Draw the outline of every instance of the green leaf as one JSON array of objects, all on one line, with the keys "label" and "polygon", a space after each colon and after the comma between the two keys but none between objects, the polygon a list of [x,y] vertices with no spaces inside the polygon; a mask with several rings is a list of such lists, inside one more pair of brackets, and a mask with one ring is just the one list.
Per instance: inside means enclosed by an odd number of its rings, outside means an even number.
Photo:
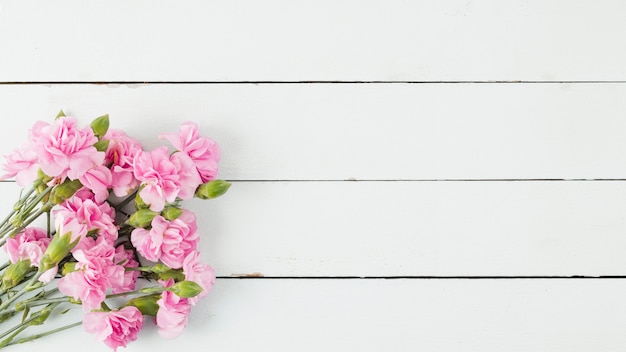
[{"label": "green leaf", "polygon": [[91,127],[94,133],[99,139],[103,137],[105,135],[109,128],[109,115],[107,114],[97,118],[91,123]]},{"label": "green leaf", "polygon": [[98,151],[102,152],[106,152],[108,148],[109,142],[109,140],[100,140],[94,144],[94,146]]}]

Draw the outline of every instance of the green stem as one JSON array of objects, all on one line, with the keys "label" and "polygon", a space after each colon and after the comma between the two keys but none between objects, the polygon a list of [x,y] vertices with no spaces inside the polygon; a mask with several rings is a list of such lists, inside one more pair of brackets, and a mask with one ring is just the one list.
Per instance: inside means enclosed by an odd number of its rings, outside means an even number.
[{"label": "green stem", "polygon": [[70,302],[70,298],[68,297],[57,297],[59,298],[54,298],[37,300],[28,302],[26,301],[25,300],[24,305],[30,308],[38,306],[43,305],[54,303],[63,303]]},{"label": "green stem", "polygon": [[0,338],[3,338],[8,335],[13,333],[13,332],[17,331],[17,333],[1,342],[0,345],[1,346],[5,345],[18,333],[22,331],[28,327],[29,326],[25,324],[29,320],[25,320],[24,322],[17,325],[16,325],[0,334]]},{"label": "green stem", "polygon": [[18,200],[10,213],[3,220],[0,224],[0,231],[4,231],[6,226],[10,225],[9,221],[14,214],[21,208],[21,205],[18,209],[18,204],[23,203],[26,201],[35,190],[35,188],[33,187],[23,196]]},{"label": "green stem", "polygon": [[106,298],[110,298],[121,297],[129,295],[140,294],[149,294],[160,293],[166,290],[167,289],[161,286],[150,286],[152,287],[148,287],[127,292],[115,294],[107,295]]},{"label": "green stem", "polygon": [[21,210],[28,214],[41,202],[46,195],[52,191],[53,187],[48,187],[36,196],[26,208],[27,209]]},{"label": "green stem", "polygon": [[1,304],[0,307],[0,314],[3,313],[8,310],[9,306],[19,298],[27,291],[23,288],[23,289],[14,294],[13,296],[6,301]]},{"label": "green stem", "polygon": [[51,212],[49,211],[46,212],[47,228],[47,235],[50,239],[51,235]]},{"label": "green stem", "polygon": [[12,288],[5,291],[0,290],[0,301],[4,301],[4,296],[8,294],[10,292],[14,292],[19,290],[23,290],[26,285],[27,282],[25,281],[21,281],[17,286],[13,287]]},{"label": "green stem", "polygon": [[139,271],[148,272],[152,272],[152,267],[135,267],[137,268],[129,267],[124,267],[125,271]]},{"label": "green stem", "polygon": [[0,348],[2,348],[11,345],[14,338],[19,334],[25,330],[28,326],[24,325],[25,326],[20,326],[16,329],[14,330],[15,332],[8,337],[2,341],[0,343]]},{"label": "green stem", "polygon": [[2,234],[0,241],[0,247],[4,245],[5,244],[7,239],[17,234],[24,229],[45,212],[41,209],[39,209],[36,213],[32,214],[29,218],[24,221],[21,226],[17,227],[14,227],[13,231],[12,231],[7,235],[6,233]]},{"label": "green stem", "polygon": [[[22,331],[29,326],[31,322],[33,322],[41,317],[41,312],[45,310],[45,309],[49,309],[48,314],[59,305],[59,303],[55,303],[50,306],[39,311],[32,313],[29,318],[16,325],[0,334],[1,339],[19,329],[18,333]],[[14,338],[18,334],[14,334],[10,338],[5,340],[0,343],[0,346],[4,346]],[[40,321],[34,324],[39,325],[44,323]],[[47,319],[47,315],[44,319]]]},{"label": "green stem", "polygon": [[14,341],[7,343],[6,346],[8,346],[21,343],[29,342],[39,338],[54,334],[54,333],[61,332],[65,330],[70,329],[74,327],[82,325],[82,321],[80,321],[78,322],[61,327],[42,333],[33,335]]},{"label": "green stem", "polygon": [[[0,237],[5,240],[9,232],[11,236],[16,233],[20,230],[24,228],[44,212],[41,209],[38,211],[36,216],[31,216],[31,213],[35,208],[43,199],[54,187],[47,187],[45,190],[38,194],[35,198],[31,200],[25,208],[19,210],[16,216],[24,216],[29,218],[19,225],[21,226],[15,226],[15,225],[4,228],[0,232]],[[13,228],[13,231],[10,230]]]},{"label": "green stem", "polygon": [[37,272],[31,279],[24,288],[23,288],[6,301],[1,304],[0,307],[0,314],[4,313],[8,308],[14,302],[28,291],[30,286],[34,285],[37,281],[41,275],[41,273]]},{"label": "green stem", "polygon": [[[42,292],[34,297],[25,300],[21,302],[16,303],[16,305],[9,309],[7,309],[2,313],[3,315],[10,314],[17,312],[16,306],[22,303],[24,307],[19,309],[22,310],[26,307],[32,307],[37,306],[43,304],[59,302],[61,303],[66,302],[70,302],[69,298],[65,296],[64,297],[56,298],[46,300],[42,299],[50,296],[59,292],[59,288],[55,288],[47,291],[42,290]],[[39,303],[41,302],[47,302],[45,303]]]}]

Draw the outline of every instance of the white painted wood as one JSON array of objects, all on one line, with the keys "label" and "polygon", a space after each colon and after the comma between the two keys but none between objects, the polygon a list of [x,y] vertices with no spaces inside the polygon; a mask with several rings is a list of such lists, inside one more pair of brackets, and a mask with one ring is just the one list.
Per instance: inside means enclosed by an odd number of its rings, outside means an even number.
[{"label": "white painted wood", "polygon": [[626,191],[623,182],[550,182],[510,183],[471,182],[355,183],[334,183],[236,183],[226,196],[206,205],[206,215],[200,222],[201,228],[206,229],[205,246],[209,258],[221,275],[259,272],[269,276],[328,276],[461,275],[625,275],[626,222],[624,202]]},{"label": "white painted wood", "polygon": [[[202,256],[222,276],[259,273],[268,276],[441,276],[624,275],[626,242],[626,186],[618,181],[500,182],[469,181],[359,182],[323,182],[319,180],[564,179],[623,179],[626,174],[626,85],[622,83],[517,84],[300,84],[0,85],[0,155],[20,144],[35,119],[51,119],[61,107],[84,122],[108,112],[114,125],[141,139],[149,149],[159,144],[157,133],[174,130],[184,120],[194,120],[224,148],[220,177],[232,180],[308,180],[312,182],[235,182],[228,195],[210,202],[192,201],[188,205],[200,214]],[[149,81],[242,82],[275,81],[626,81],[626,50],[623,45],[625,1],[532,0],[304,1],[117,1],[13,2],[0,0],[0,82]],[[624,351],[626,281],[610,279],[529,280],[525,279],[471,280],[219,279],[209,297],[194,309],[187,331],[177,340],[162,340],[151,326],[126,351],[206,350],[211,351]],[[13,352],[88,346],[95,352],[109,350],[78,329],[9,350]],[[19,192],[13,183],[0,183],[0,218]],[[80,315],[74,310],[53,323],[77,321]]]},{"label": "white painted wood", "polygon": [[[624,182],[580,182],[261,182],[236,182],[225,196],[211,201],[195,200],[184,204],[197,213],[202,237],[200,248],[204,260],[212,265],[220,276],[261,273],[266,276],[482,276],[625,275],[626,217]],[[0,183],[0,192],[7,201],[0,203],[0,214],[4,214],[14,198],[7,195],[18,192],[14,184]]]},{"label": "white painted wood", "polygon": [[147,148],[159,145],[158,134],[165,131],[176,131],[184,120],[197,120],[203,133],[216,139],[223,149],[220,177],[233,180],[410,179],[575,178],[624,178],[626,167],[626,84],[285,84],[200,84],[193,85],[0,85],[0,105],[6,122],[0,133],[0,153],[4,154],[25,140],[27,130],[37,119],[51,120],[61,108],[78,117],[83,124],[105,113],[110,113],[112,127],[120,128],[144,142]]},{"label": "white painted wood", "polygon": [[[509,351],[517,352],[536,351],[621,351],[625,349],[624,328],[626,324],[626,305],[623,299],[626,281],[622,280],[219,280],[207,300],[193,310],[188,327],[178,339],[164,341],[156,333],[156,329],[148,327],[141,333],[140,340],[122,351],[196,351],[200,349],[210,351],[399,351],[416,350],[429,352],[450,351],[490,352]],[[87,346],[94,352],[109,351],[105,346],[94,342],[93,337],[77,329],[32,343],[13,347],[9,351],[20,352],[43,348],[54,350],[67,346],[68,340],[75,346]]]},{"label": "white painted wood", "polygon": [[0,13],[0,81],[269,81],[350,80],[475,81],[512,80],[626,80],[626,51],[621,43],[626,29],[622,16],[626,11],[626,3],[618,0],[594,1],[562,0],[540,1],[518,0],[504,2],[496,0],[471,1],[459,0],[448,1],[426,0],[331,1],[248,0],[240,1],[112,1],[106,2],[74,0],[61,3],[43,2],[1,1]]}]

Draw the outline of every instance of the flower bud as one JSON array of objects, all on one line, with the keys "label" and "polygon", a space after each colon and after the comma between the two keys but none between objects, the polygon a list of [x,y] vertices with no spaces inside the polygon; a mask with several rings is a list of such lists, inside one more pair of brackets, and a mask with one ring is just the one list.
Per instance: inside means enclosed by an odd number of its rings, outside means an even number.
[{"label": "flower bud", "polygon": [[139,209],[129,217],[128,223],[132,226],[136,228],[144,228],[150,225],[152,221],[157,214],[149,209]]},{"label": "flower bud", "polygon": [[126,306],[133,306],[139,309],[140,312],[144,315],[152,316],[156,316],[159,309],[157,302],[160,298],[161,294],[155,294],[133,298],[126,303]]},{"label": "flower bud", "polygon": [[76,262],[68,262],[64,264],[62,270],[62,275],[64,276],[75,271],[76,271]]},{"label": "flower bud", "polygon": [[202,291],[202,287],[196,283],[192,281],[182,281],[176,283],[168,288],[166,289],[171,292],[172,292],[178,296],[184,298],[191,298],[196,296]]},{"label": "flower bud", "polygon": [[94,144],[94,146],[98,151],[105,152],[107,151],[109,144],[110,141],[108,140],[100,140]]},{"label": "flower bud", "polygon": [[15,311],[19,312],[24,310],[28,308],[28,304],[26,302],[22,301],[18,302],[17,302],[14,307]]},{"label": "flower bud", "polygon": [[152,266],[150,271],[158,274],[167,272],[171,270],[168,266],[162,263],[158,263]]},{"label": "flower bud", "polygon": [[9,289],[14,287],[21,283],[24,279],[27,273],[31,271],[31,262],[27,259],[23,259],[9,265],[4,273],[2,277],[2,283],[0,288],[4,293]]},{"label": "flower bud", "polygon": [[149,208],[149,205],[145,203],[143,199],[140,196],[140,194],[141,188],[140,188],[137,193],[135,199],[135,208],[138,209],[145,209]]},{"label": "flower bud", "polygon": [[42,273],[57,266],[70,252],[78,243],[80,241],[80,237],[73,242],[71,242],[71,231],[64,234],[56,232],[41,259],[39,268],[39,272]]},{"label": "flower bud", "polygon": [[34,326],[38,325],[42,325],[47,319],[50,315],[53,309],[53,305],[49,304],[38,312],[34,313],[33,314],[34,319],[29,321],[28,325]]},{"label": "flower bud", "polygon": [[216,198],[226,193],[230,187],[232,183],[222,180],[214,180],[208,182],[201,185],[196,189],[195,196],[201,199],[211,199]]},{"label": "flower bud", "polygon": [[169,269],[171,270],[164,271],[157,273],[157,274],[161,280],[166,280],[173,279],[176,281],[182,281],[185,279],[185,275],[183,274],[181,269]]},{"label": "flower bud", "polygon": [[161,214],[166,220],[171,221],[175,220],[177,218],[183,213],[183,210],[177,207],[173,206],[168,206],[166,207],[165,207]]},{"label": "flower bud", "polygon": [[40,193],[47,188],[47,184],[54,179],[54,178],[45,174],[41,169],[40,167],[37,171],[37,177],[34,182],[33,185],[37,190],[38,193]]},{"label": "flower bud", "polygon": [[52,191],[50,198],[51,203],[55,204],[59,204],[73,196],[79,189],[83,186],[79,180],[71,180],[67,179],[61,184],[55,187]]},{"label": "flower bud", "polygon": [[100,139],[105,135],[109,128],[109,115],[107,114],[102,116],[101,116],[92,121],[91,126],[92,129],[94,133],[94,135]]}]

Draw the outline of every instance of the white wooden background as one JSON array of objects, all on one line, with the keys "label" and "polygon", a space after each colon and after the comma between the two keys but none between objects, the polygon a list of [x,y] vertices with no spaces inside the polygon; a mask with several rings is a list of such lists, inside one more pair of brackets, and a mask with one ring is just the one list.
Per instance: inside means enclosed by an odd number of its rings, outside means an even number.
[{"label": "white wooden background", "polygon": [[[158,145],[157,133],[175,130],[182,121],[193,120],[223,147],[220,177],[234,182],[227,196],[210,202],[193,201],[190,206],[201,215],[202,253],[220,277],[209,297],[193,311],[187,330],[176,340],[163,340],[149,327],[126,351],[206,350],[217,351],[618,351],[626,350],[626,61],[625,1],[527,0],[413,0],[111,1],[28,2],[0,0],[0,154],[20,145],[33,121],[52,118],[61,108],[84,123],[109,112],[113,127],[124,129],[150,147]],[[109,350],[80,329],[10,349],[17,352],[43,348],[67,348],[67,340],[99,352]],[[15,183],[0,183],[2,214],[19,192]],[[233,278],[258,273],[264,278]]]}]

